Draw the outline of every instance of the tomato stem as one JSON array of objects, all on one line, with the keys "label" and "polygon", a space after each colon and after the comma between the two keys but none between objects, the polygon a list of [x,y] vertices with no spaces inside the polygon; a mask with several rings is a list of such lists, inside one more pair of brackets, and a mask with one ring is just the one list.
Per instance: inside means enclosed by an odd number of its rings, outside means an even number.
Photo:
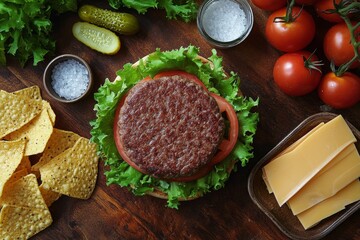
[{"label": "tomato stem", "polygon": [[307,59],[303,55],[304,65],[305,67],[309,69],[311,75],[311,70],[315,70],[320,72],[321,74],[322,72],[320,68],[320,66],[324,65],[321,60],[315,61],[313,61],[311,60],[317,49],[315,49],[310,55]]},{"label": "tomato stem", "polygon": [[292,11],[295,4],[295,0],[292,0],[289,2],[288,3],[286,11],[286,15],[283,17],[275,17],[273,21],[273,22],[278,23],[290,23],[295,21],[300,15],[303,9],[303,5],[300,11],[294,16],[293,17]]},{"label": "tomato stem", "polygon": [[339,77],[343,75],[355,61],[360,61],[360,54],[359,52],[360,42],[357,41],[356,33],[355,32],[360,26],[360,22],[359,22],[354,25],[352,23],[348,15],[351,13],[360,11],[360,2],[352,2],[347,0],[343,0],[345,1],[342,1],[338,4],[334,4],[336,11],[341,17],[344,21],[348,28],[350,33],[350,40],[354,50],[354,57],[346,63],[340,65],[338,69],[334,71],[335,75]]}]

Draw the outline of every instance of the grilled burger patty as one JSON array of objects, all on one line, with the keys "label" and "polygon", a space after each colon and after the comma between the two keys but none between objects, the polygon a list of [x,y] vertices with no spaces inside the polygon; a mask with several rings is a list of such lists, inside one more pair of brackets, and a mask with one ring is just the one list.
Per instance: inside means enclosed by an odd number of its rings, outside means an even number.
[{"label": "grilled burger patty", "polygon": [[224,132],[224,122],[217,104],[213,97],[204,89],[194,82],[182,76],[170,76],[152,80],[142,81],[133,87],[129,92],[119,113],[118,132],[120,141],[128,158],[145,173],[163,179],[169,179],[190,176],[209,163],[216,152],[219,144],[222,140]]}]

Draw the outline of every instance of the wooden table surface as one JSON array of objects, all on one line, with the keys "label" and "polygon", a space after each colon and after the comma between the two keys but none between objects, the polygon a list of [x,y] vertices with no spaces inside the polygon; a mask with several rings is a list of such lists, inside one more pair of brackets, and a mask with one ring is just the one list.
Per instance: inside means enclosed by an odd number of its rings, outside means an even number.
[{"label": "wooden table surface", "polygon": [[[63,196],[50,207],[54,222],[50,227],[37,235],[32,239],[288,239],[250,199],[247,189],[247,179],[254,165],[298,124],[310,115],[326,110],[342,115],[357,128],[360,129],[360,104],[350,109],[337,111],[325,107],[315,92],[303,97],[288,97],[279,90],[272,79],[272,68],[277,57],[281,54],[267,43],[264,36],[264,26],[268,13],[262,11],[253,6],[255,20],[252,32],[242,44],[230,49],[217,50],[219,55],[223,57],[225,71],[236,71],[241,77],[241,89],[244,95],[260,99],[260,104],[257,110],[261,116],[254,144],[255,156],[247,166],[232,174],[225,188],[212,192],[197,200],[182,203],[178,211],[164,206],[166,201],[148,196],[140,197],[135,196],[126,189],[114,185],[106,186],[103,162],[100,162],[97,186],[90,200],[77,200]],[[167,20],[163,11],[151,10],[145,15],[138,15],[135,11],[125,10],[136,15],[141,23],[141,30],[136,36],[120,36],[122,43],[121,49],[115,56],[109,56],[93,51],[77,41],[71,33],[72,25],[79,20],[77,13],[67,13],[55,18],[53,35],[57,41],[56,55],[67,53],[77,54],[89,63],[95,77],[94,93],[106,78],[114,79],[116,71],[129,62],[136,62],[139,58],[152,52],[157,48],[168,50],[191,44],[200,47],[202,56],[209,57],[212,47],[201,38],[197,30],[196,22],[188,23]],[[9,58],[7,67],[0,68],[0,88],[9,91],[15,91],[27,86],[38,85],[42,90],[43,99],[49,100],[57,116],[56,127],[76,132],[85,137],[90,137],[90,122],[95,116],[93,109],[95,102],[92,94],[78,103],[66,104],[54,101],[46,94],[42,81],[42,75],[46,65],[53,57],[47,56],[46,60],[35,67],[29,64],[22,69],[16,60]],[[358,211],[328,235],[325,239],[360,239],[360,212]],[[318,30],[315,40],[308,49],[313,50],[321,40],[324,33],[329,26],[324,22],[316,18]],[[97,6],[108,8],[107,1],[91,1]],[[318,53],[321,57],[321,47]]]}]

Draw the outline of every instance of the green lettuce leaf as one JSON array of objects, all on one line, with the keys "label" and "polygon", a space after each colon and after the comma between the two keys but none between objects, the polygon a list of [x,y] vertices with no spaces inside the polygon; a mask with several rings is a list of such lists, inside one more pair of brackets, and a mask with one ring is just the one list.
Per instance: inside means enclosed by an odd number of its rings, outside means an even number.
[{"label": "green lettuce leaf", "polygon": [[33,65],[37,65],[39,61],[43,61],[46,54],[55,50],[55,40],[51,38],[52,24],[50,19],[52,12],[61,13],[67,11],[75,11],[77,7],[77,0],[62,0],[58,1],[42,0],[2,0],[0,3],[0,65],[6,65],[6,53],[15,56],[19,61],[22,67],[31,57],[33,60]]},{"label": "green lettuce leaf", "polygon": [[146,13],[150,8],[159,9],[165,9],[166,13],[166,17],[169,19],[180,19],[186,22],[190,22],[196,18],[198,6],[195,0],[109,0],[109,5],[115,9],[118,9],[123,6],[134,9],[139,13],[142,14]]},{"label": "green lettuce leaf", "polygon": [[[240,79],[234,72],[228,78],[224,73],[221,59],[213,49],[210,59],[214,65],[203,62],[199,57],[199,48],[190,45],[189,47],[170,51],[162,51],[158,49],[144,60],[139,60],[139,64],[135,67],[128,63],[116,74],[121,78],[112,82],[107,79],[94,96],[96,101],[94,108],[96,112],[96,119],[90,122],[92,127],[90,139],[98,145],[98,154],[103,157],[108,169],[105,173],[107,180],[107,184],[117,184],[123,187],[129,187],[136,195],[142,195],[155,189],[160,190],[168,194],[168,206],[172,208],[178,208],[179,199],[200,196],[210,191],[222,188],[229,177],[228,169],[233,167],[234,163],[240,162],[243,167],[253,157],[252,146],[254,136],[259,117],[252,109],[258,105],[258,101],[238,95],[239,91]],[[113,125],[116,108],[121,97],[140,80],[148,76],[154,76],[159,72],[172,69],[183,70],[199,77],[209,90],[222,96],[233,106],[237,114],[240,126],[239,138],[235,147],[227,159],[216,165],[210,173],[198,180],[184,183],[176,182],[168,182],[140,173],[121,159],[116,147],[113,136]]]}]

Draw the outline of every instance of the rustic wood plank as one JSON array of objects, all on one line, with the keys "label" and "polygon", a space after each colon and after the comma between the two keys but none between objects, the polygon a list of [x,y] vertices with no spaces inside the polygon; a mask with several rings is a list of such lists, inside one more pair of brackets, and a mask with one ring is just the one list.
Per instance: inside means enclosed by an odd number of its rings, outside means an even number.
[{"label": "rustic wood plank", "polygon": [[[315,92],[303,97],[294,98],[284,95],[275,85],[272,78],[272,68],[276,59],[281,53],[272,48],[266,41],[264,35],[265,20],[268,14],[254,7],[255,21],[253,31],[245,42],[231,49],[217,49],[218,54],[223,57],[225,70],[238,72],[241,78],[241,88],[244,95],[260,99],[258,110],[261,119],[254,144],[255,150],[255,157],[246,168],[241,168],[231,176],[225,188],[208,194],[197,200],[182,203],[179,210],[165,208],[165,201],[148,196],[138,197],[126,189],[115,185],[107,186],[103,173],[105,168],[101,161],[97,186],[91,199],[85,201],[73,199],[63,196],[50,207],[55,222],[49,228],[35,236],[33,239],[288,239],[252,202],[247,191],[247,179],[252,168],[261,158],[306,117],[322,111],[323,105]],[[133,63],[143,56],[154,51],[158,46],[164,51],[192,44],[200,47],[202,55],[206,57],[210,56],[212,47],[201,38],[197,31],[196,23],[187,23],[166,20],[163,11],[151,10],[145,15],[139,15],[131,10],[126,10],[140,18],[141,30],[136,36],[121,36],[122,47],[119,53],[113,56],[104,55],[91,50],[79,42],[72,36],[71,27],[79,19],[76,13],[66,13],[54,19],[54,36],[57,41],[56,55],[67,53],[77,54],[88,62],[95,76],[95,85],[92,92],[96,91],[106,78],[115,79],[116,71],[129,62]],[[49,100],[57,116],[56,127],[76,132],[85,137],[90,137],[90,128],[89,121],[95,118],[93,107],[95,103],[92,95],[77,103],[65,104],[54,101],[46,93],[42,84],[42,75],[46,65],[54,56],[48,56],[46,61],[34,67],[29,64],[22,69],[14,59],[10,60],[7,68],[0,68],[0,88],[9,91],[13,91],[32,85],[38,85],[42,90],[43,99]],[[324,239],[360,239],[360,213],[357,212]],[[356,127],[360,129],[360,104],[350,109],[331,112],[340,113]],[[328,24],[321,22],[322,29],[317,34],[315,42],[319,42]],[[87,1],[101,7],[108,8],[107,2]]]}]

